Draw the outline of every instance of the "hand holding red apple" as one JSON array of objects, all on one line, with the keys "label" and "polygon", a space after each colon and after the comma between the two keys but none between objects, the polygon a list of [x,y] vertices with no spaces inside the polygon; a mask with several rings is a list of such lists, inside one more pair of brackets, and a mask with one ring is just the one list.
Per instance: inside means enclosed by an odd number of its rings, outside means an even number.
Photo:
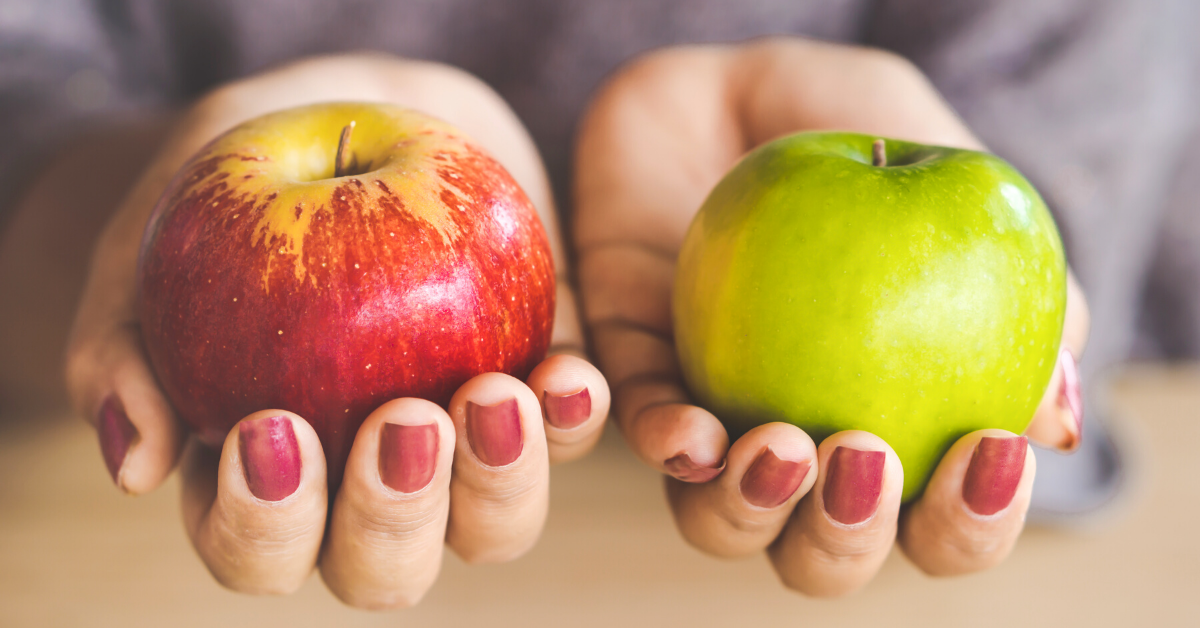
[{"label": "hand holding red apple", "polygon": [[336,486],[359,424],[379,405],[393,398],[418,397],[446,406],[455,390],[473,376],[486,372],[508,373],[523,380],[546,355],[554,315],[555,281],[550,249],[534,206],[504,168],[461,131],[418,112],[380,103],[324,103],[274,112],[243,123],[214,140],[188,162],[167,188],[148,224],[139,259],[138,317],[148,356],[177,414],[208,444],[221,443],[239,418],[262,408],[282,408],[302,415],[320,435],[332,485]]},{"label": "hand holding red apple", "polygon": [[[792,423],[775,422],[751,428],[733,442],[718,416],[699,406],[687,387],[676,355],[674,317],[726,317],[713,329],[729,341],[714,347],[704,334],[697,341],[724,377],[720,395],[764,395],[738,401],[746,407],[766,407],[781,400],[771,389],[811,393],[799,402],[829,402],[829,409],[867,408],[896,394],[864,386],[839,402],[827,376],[817,392],[789,385],[789,372],[812,377],[814,368],[840,369],[866,356],[843,354],[795,369],[770,341],[773,325],[788,324],[758,306],[783,292],[795,297],[795,288],[749,279],[739,294],[718,294],[723,279],[710,268],[694,276],[699,297],[674,304],[694,311],[673,312],[671,298],[683,236],[710,191],[747,151],[779,137],[806,130],[844,130],[935,145],[982,148],[916,69],[900,59],[879,51],[787,39],[771,39],[741,45],[663,49],[627,66],[599,93],[581,127],[576,160],[576,234],[582,293],[597,360],[616,393],[614,415],[632,449],[643,461],[667,475],[667,496],[682,536],[700,549],[721,556],[742,556],[766,550],[784,585],[810,595],[839,596],[861,587],[873,577],[896,542],[921,569],[933,574],[957,574],[984,569],[1005,559],[1023,526],[1036,464],[1021,435],[1001,429],[974,430],[959,438],[937,462],[925,492],[900,513],[906,470],[889,442],[867,431],[844,429],[811,436]],[[1081,294],[1068,275],[1066,312],[1061,345],[1046,348],[1054,369],[1027,434],[1046,445],[1071,451],[1079,440],[1078,407],[1064,382],[1085,342],[1088,318]],[[762,244],[776,234],[764,223],[756,234],[758,248],[742,249],[765,267],[783,266],[788,258]],[[739,362],[735,348],[741,338],[762,342],[764,363]],[[879,193],[852,176],[850,182],[812,181],[844,195]],[[839,232],[833,228],[811,237],[822,246],[837,247]],[[786,192],[766,183],[760,188],[734,190],[745,197]],[[863,222],[864,239],[879,245],[887,240]],[[719,241],[705,254],[720,256],[732,239]],[[1028,421],[1028,414],[1002,419],[1014,427]],[[813,279],[841,287],[836,276],[816,275]],[[821,318],[825,326],[853,317]],[[740,417],[748,428],[762,417]],[[968,418],[970,409],[954,407],[955,413]],[[923,417],[901,414],[896,423]],[[868,430],[873,416],[857,422]],[[903,428],[888,433],[903,440]],[[786,417],[790,406],[771,416]]]},{"label": "hand holding red apple", "polygon": [[[377,608],[412,605],[434,583],[445,543],[468,561],[495,562],[520,556],[537,539],[546,515],[549,463],[583,456],[598,439],[608,410],[608,387],[594,366],[563,353],[542,360],[548,345],[556,352],[581,352],[570,287],[552,275],[565,270],[547,181],[533,144],[505,104],[478,80],[443,66],[370,55],[309,60],[224,87],[192,106],[100,239],[71,342],[67,376],[76,408],[97,423],[104,459],[118,486],[133,495],[152,490],[169,474],[185,446],[188,420],[220,452],[191,440],[182,461],[185,526],[200,556],[219,581],[236,590],[268,594],[295,590],[317,566],[333,592],[352,605]],[[359,108],[350,150],[337,151],[339,121],[326,132],[303,127],[257,127],[261,138],[309,141],[301,150],[252,155],[222,167],[200,165],[184,174],[203,184],[187,193],[189,180],[175,181],[187,204],[159,214],[147,239],[139,301],[136,262],[151,209],[180,167],[210,140],[237,123],[266,113],[328,99],[394,103],[443,116],[475,137],[477,145],[446,125],[384,106]],[[390,154],[370,142],[394,142],[382,120],[400,116],[418,121],[415,145],[453,136],[451,143],[419,156]],[[439,182],[434,188],[372,173],[389,169],[421,171]],[[303,211],[304,202],[328,204],[333,212]],[[348,167],[332,165],[338,154],[361,159]],[[241,240],[247,247],[214,248],[221,239]],[[454,239],[484,234],[474,249]],[[451,212],[467,213],[472,221],[455,224]],[[404,248],[421,252],[416,261],[399,253]],[[529,201],[547,229],[542,235]]]}]

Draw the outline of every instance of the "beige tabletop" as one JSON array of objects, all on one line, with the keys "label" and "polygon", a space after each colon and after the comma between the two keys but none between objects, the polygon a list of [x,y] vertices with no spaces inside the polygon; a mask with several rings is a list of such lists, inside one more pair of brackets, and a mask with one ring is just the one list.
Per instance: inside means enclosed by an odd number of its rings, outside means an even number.
[{"label": "beige tabletop", "polygon": [[1136,488],[1117,511],[1083,531],[1028,528],[1008,562],[986,573],[953,579],[928,579],[894,552],[880,575],[865,590],[841,600],[809,600],[781,588],[763,557],[730,562],[710,558],[688,547],[675,532],[663,499],[661,479],[636,461],[611,432],[594,455],[554,470],[550,519],[540,544],[524,558],[502,566],[468,566],[447,553],[441,578],[417,609],[379,613],[349,609],[330,596],[316,575],[297,593],[284,598],[258,598],[228,592],[217,585],[192,553],[179,520],[177,480],[145,498],[123,497],[109,484],[90,427],[61,416],[8,417],[0,426],[0,626],[289,626],[662,626],[944,626],[1200,626],[1200,369],[1140,367],[1116,378],[1111,401],[1124,433],[1138,446]]}]

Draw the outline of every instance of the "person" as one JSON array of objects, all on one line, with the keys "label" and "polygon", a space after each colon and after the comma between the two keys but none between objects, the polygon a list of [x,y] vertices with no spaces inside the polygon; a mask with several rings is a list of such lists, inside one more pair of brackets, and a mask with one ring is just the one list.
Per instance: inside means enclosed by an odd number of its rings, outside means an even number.
[{"label": "person", "polygon": [[[665,306],[672,262],[688,220],[711,185],[748,147],[801,128],[839,127],[927,142],[997,149],[1047,190],[1083,285],[1100,295],[1090,372],[1129,354],[1134,343],[1140,289],[1154,287],[1149,303],[1182,303],[1158,335],[1178,352],[1194,350],[1195,315],[1187,180],[1198,164],[1186,131],[1195,114],[1185,106],[1197,59],[1181,19],[1163,20],[1129,2],[1092,7],[1026,2],[984,2],[967,9],[945,2],[889,3],[580,3],[522,2],[502,7],[464,0],[439,3],[337,5],[216,3],[118,4],[51,29],[32,3],[5,15],[25,28],[16,45],[32,52],[4,80],[4,191],[15,188],[15,174],[89,106],[111,113],[206,92],[173,123],[171,133],[101,235],[72,334],[68,378],[77,409],[101,427],[117,485],[135,494],[155,488],[183,455],[185,525],[202,559],[224,585],[251,593],[292,591],[316,565],[333,592],[352,605],[376,608],[414,604],[435,580],[443,541],[469,561],[510,560],[534,543],[545,517],[549,463],[584,455],[598,437],[609,409],[638,457],[668,475],[668,498],[684,538],[711,554],[740,555],[767,550],[785,585],[813,595],[844,595],[868,582],[895,541],[928,573],[951,574],[983,569],[1003,559],[1019,534],[1033,492],[1034,456],[1026,456],[1008,499],[992,517],[975,516],[961,489],[981,437],[1016,439],[1016,434],[970,434],[951,449],[922,500],[901,512],[898,462],[886,443],[866,433],[838,434],[817,445],[792,425],[771,424],[731,442],[716,418],[689,402],[677,379]],[[345,481],[329,509],[316,441],[302,416],[283,415],[295,436],[302,472],[296,491],[273,505],[256,498],[239,465],[235,433],[220,452],[188,445],[141,354],[131,313],[133,265],[145,215],[172,172],[200,145],[237,121],[283,106],[330,99],[386,100],[426,110],[464,128],[500,159],[529,193],[556,238],[555,200],[570,198],[575,250],[582,318],[601,370],[579,358],[586,332],[575,321],[570,287],[561,296],[553,355],[524,383],[490,373],[466,384],[447,409],[404,400],[384,404],[360,429]],[[1049,446],[1073,450],[1081,441],[1080,411],[1069,382],[1090,322],[1080,289],[1072,289],[1062,358],[1028,436]],[[412,494],[386,490],[377,476],[381,423],[436,424],[442,447],[432,483]],[[516,398],[525,446],[517,463],[498,469],[481,463],[461,434],[469,411]],[[871,478],[876,498],[855,514],[829,511],[843,487],[826,483],[836,446],[884,453],[882,472]],[[1103,99],[1110,61],[1147,42],[1157,70],[1117,105]],[[587,388],[594,403],[580,426],[561,431],[538,400]],[[773,33],[884,44],[913,58],[930,73],[970,124],[964,124],[914,65],[891,52],[791,38],[713,45]],[[387,50],[402,56],[319,56],[262,72],[277,62],[351,47]],[[1107,249],[1139,261],[1141,273],[1095,255]],[[1099,142],[1089,133],[1144,130],[1120,142]],[[27,195],[4,242],[33,214]],[[1163,1],[1161,9],[1189,16],[1187,3]],[[463,67],[487,82],[448,66],[414,59],[428,58]],[[1145,198],[1154,199],[1153,221],[1143,216]],[[556,262],[567,269],[560,239]]]}]

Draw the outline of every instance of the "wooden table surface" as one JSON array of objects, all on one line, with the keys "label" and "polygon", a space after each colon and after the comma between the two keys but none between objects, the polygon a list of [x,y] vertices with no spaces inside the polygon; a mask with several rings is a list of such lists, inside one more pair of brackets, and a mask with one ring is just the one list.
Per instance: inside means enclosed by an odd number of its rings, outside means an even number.
[{"label": "wooden table surface", "polygon": [[1111,387],[1114,412],[1137,447],[1136,488],[1120,512],[1082,532],[1030,527],[1007,562],[986,573],[952,579],[925,578],[895,551],[880,574],[864,591],[840,600],[811,600],[782,589],[762,556],[733,562],[710,558],[690,548],[676,535],[662,496],[661,479],[638,463],[611,432],[590,458],[554,469],[550,518],[541,542],[525,558],[499,566],[467,566],[448,552],[440,580],[418,608],[379,614],[342,607],[315,575],[297,594],[281,598],[258,598],[228,592],[214,582],[190,549],[178,516],[178,483],[175,479],[149,497],[122,497],[108,482],[91,429],[61,415],[9,418],[0,429],[0,626],[371,626],[658,626],[818,625],[823,626],[1200,626],[1200,367],[1166,369],[1146,366],[1125,371]]}]

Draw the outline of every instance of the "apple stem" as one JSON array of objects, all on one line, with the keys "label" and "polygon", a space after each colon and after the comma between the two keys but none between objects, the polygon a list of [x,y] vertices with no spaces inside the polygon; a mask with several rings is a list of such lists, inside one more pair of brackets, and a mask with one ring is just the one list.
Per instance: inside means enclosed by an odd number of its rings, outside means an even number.
[{"label": "apple stem", "polygon": [[349,151],[349,144],[352,132],[355,126],[355,121],[351,121],[348,125],[344,126],[341,132],[335,159],[335,169],[334,176],[339,177],[346,176],[353,164],[353,158],[348,162],[347,158]]},{"label": "apple stem", "polygon": [[876,139],[873,144],[873,165],[877,167],[883,167],[887,165],[887,160],[885,142],[883,139]]}]

